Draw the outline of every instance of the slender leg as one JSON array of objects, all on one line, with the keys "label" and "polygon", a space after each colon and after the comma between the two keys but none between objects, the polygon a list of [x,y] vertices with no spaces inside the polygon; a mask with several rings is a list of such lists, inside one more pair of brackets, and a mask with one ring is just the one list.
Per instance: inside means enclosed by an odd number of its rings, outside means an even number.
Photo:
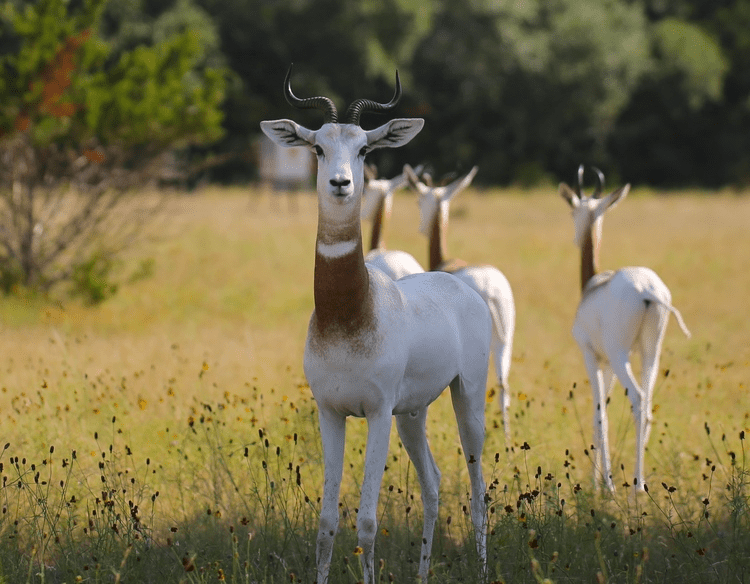
[{"label": "slender leg", "polygon": [[361,556],[365,584],[375,584],[374,544],[377,531],[377,506],[381,484],[388,453],[392,416],[391,411],[384,411],[368,416],[368,435],[366,451],[365,470],[361,493],[357,524],[358,540],[363,552]]},{"label": "slender leg", "polygon": [[492,347],[492,356],[494,363],[495,370],[499,385],[499,400],[501,408],[505,435],[506,444],[510,445],[511,440],[510,425],[510,416],[509,411],[511,399],[510,388],[507,381],[510,364],[510,344],[504,344],[493,332]]},{"label": "slender leg", "polygon": [[[649,441],[653,417],[653,392],[659,368],[661,347],[668,323],[669,313],[664,307],[652,305],[646,312],[640,340],[641,358],[642,365],[641,382],[646,402],[644,408],[645,412],[644,431],[644,450]],[[643,490],[643,483],[638,485],[639,490]]]},{"label": "slender leg", "polygon": [[582,350],[586,369],[588,373],[592,391],[594,411],[593,417],[594,451],[594,473],[595,487],[597,490],[602,481],[610,491],[615,489],[612,477],[611,462],[608,439],[608,416],[606,406],[607,394],[606,396],[605,381],[596,356],[591,349],[585,346]]},{"label": "slender leg", "polygon": [[338,501],[342,476],[346,425],[346,418],[336,413],[320,408],[319,413],[319,419],[324,457],[324,470],[325,476],[319,529],[317,539],[316,557],[317,571],[316,584],[327,584],[333,548],[334,538],[338,528],[339,519],[338,512]]},{"label": "slender leg", "polygon": [[485,436],[485,418],[484,414],[486,375],[481,383],[473,382],[474,387],[469,387],[467,382],[458,377],[452,381],[450,385],[452,401],[457,421],[458,428],[471,482],[471,512],[475,535],[477,550],[483,571],[486,571],[487,556],[486,543],[486,488],[482,471],[481,459]]},{"label": "slender leg", "polygon": [[439,495],[439,487],[441,474],[432,455],[426,436],[426,423],[427,407],[417,412],[396,416],[397,427],[403,444],[415,468],[420,485],[424,517],[423,532],[419,571],[419,576],[424,583],[427,579],[430,563],[434,530],[438,515]]},{"label": "slender leg", "polygon": [[648,401],[642,389],[634,377],[627,352],[621,352],[610,360],[613,371],[627,391],[628,396],[631,401],[636,430],[636,455],[634,484],[637,490],[642,490],[644,479],[643,472],[645,449],[645,440],[647,436],[648,414],[647,409]]}]

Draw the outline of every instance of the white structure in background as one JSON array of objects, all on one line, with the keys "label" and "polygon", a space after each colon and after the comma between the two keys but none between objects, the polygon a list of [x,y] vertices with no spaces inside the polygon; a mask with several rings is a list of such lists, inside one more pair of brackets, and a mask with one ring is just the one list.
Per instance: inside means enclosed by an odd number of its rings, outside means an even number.
[{"label": "white structure in background", "polygon": [[307,147],[295,147],[287,148],[281,147],[264,135],[260,140],[259,158],[261,179],[265,186],[275,191],[281,191],[292,192],[307,189],[312,183],[313,172],[315,167],[312,153]]}]

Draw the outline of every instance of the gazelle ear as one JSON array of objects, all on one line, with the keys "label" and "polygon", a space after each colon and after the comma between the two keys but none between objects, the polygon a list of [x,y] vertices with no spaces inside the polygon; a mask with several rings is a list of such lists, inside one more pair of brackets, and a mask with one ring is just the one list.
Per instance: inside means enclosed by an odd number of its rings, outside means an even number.
[{"label": "gazelle ear", "polygon": [[573,189],[566,184],[567,183],[562,182],[559,186],[558,192],[560,196],[564,198],[572,208],[576,208],[580,200],[578,196]]},{"label": "gazelle ear", "polygon": [[261,130],[272,140],[277,144],[284,147],[301,146],[312,146],[314,143],[315,132],[301,126],[293,121],[285,119],[279,120],[260,122]]},{"label": "gazelle ear", "polygon": [[424,125],[424,120],[420,118],[403,118],[392,120],[380,127],[366,132],[367,138],[367,143],[370,150],[378,148],[389,147],[399,147],[405,145],[417,135]]},{"label": "gazelle ear", "polygon": [[631,185],[628,183],[615,191],[611,193],[602,199],[602,209],[605,211],[615,207],[620,201],[626,197],[629,192]]},{"label": "gazelle ear", "polygon": [[409,164],[405,164],[403,168],[403,172],[407,179],[410,186],[419,193],[422,193],[428,190],[427,186],[422,183],[419,179],[413,168]]},{"label": "gazelle ear", "polygon": [[445,187],[445,192],[441,199],[444,202],[450,201],[453,198],[459,193],[464,190],[470,185],[478,170],[478,166],[474,166],[468,174],[462,178],[455,181]]}]

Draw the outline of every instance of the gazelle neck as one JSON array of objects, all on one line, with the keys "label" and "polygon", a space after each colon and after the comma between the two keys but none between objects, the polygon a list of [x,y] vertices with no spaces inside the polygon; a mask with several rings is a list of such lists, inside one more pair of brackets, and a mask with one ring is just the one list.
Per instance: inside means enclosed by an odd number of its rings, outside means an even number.
[{"label": "gazelle neck", "polygon": [[385,210],[386,206],[384,197],[380,197],[373,217],[370,246],[370,250],[385,249],[385,242],[383,234],[385,229],[385,224],[387,220]]},{"label": "gazelle neck", "polygon": [[580,272],[581,280],[581,289],[584,290],[589,280],[599,272],[599,256],[600,232],[601,225],[594,222],[585,230],[581,246],[581,268]]},{"label": "gazelle neck", "polygon": [[321,334],[354,334],[370,320],[372,307],[368,301],[369,293],[369,276],[364,261],[361,229],[358,208],[353,220],[345,224],[328,225],[323,216],[319,216],[316,250],[314,281],[315,322]]},{"label": "gazelle neck", "polygon": [[441,204],[435,214],[430,232],[428,244],[429,266],[430,271],[437,270],[439,266],[443,265],[447,257],[447,244],[446,240],[447,220],[447,210],[444,210]]}]

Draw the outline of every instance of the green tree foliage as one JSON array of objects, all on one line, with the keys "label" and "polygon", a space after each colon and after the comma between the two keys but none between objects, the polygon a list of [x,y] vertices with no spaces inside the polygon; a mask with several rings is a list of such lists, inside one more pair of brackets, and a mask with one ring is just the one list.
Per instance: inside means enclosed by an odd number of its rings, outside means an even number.
[{"label": "green tree foliage", "polygon": [[451,0],[436,18],[433,27],[415,52],[412,69],[429,120],[425,129],[430,157],[443,167],[480,165],[484,181],[503,182],[527,178],[532,180],[547,172],[562,174],[585,159],[606,163],[605,139],[616,118],[628,99],[638,79],[650,65],[643,15],[638,7],[613,0],[558,0],[534,3],[487,3],[478,7],[465,0]]},{"label": "green tree foliage", "polygon": [[299,95],[326,95],[335,100],[340,109],[358,97],[381,97],[387,101],[392,94],[395,67],[404,68],[398,57],[406,47],[413,18],[393,0],[280,0],[273,2],[262,0],[200,0],[201,6],[212,15],[218,27],[222,51],[235,75],[228,89],[225,126],[228,135],[220,148],[238,154],[234,163],[223,169],[224,177],[246,176],[252,163],[247,157],[252,141],[258,134],[259,122],[265,119],[294,117],[304,124],[320,124],[321,119],[317,112],[293,111],[283,98],[282,83],[290,63],[295,62],[294,86]]},{"label": "green tree foliage", "polygon": [[166,26],[150,45],[116,47],[96,34],[106,0],[40,0],[32,4],[6,4],[1,14],[0,95],[0,272],[6,290],[18,284],[42,290],[71,277],[94,256],[105,260],[136,235],[147,213],[146,198],[126,197],[127,192],[157,179],[163,172],[165,158],[174,148],[211,141],[221,136],[224,71],[206,65],[203,31],[193,26]]}]

